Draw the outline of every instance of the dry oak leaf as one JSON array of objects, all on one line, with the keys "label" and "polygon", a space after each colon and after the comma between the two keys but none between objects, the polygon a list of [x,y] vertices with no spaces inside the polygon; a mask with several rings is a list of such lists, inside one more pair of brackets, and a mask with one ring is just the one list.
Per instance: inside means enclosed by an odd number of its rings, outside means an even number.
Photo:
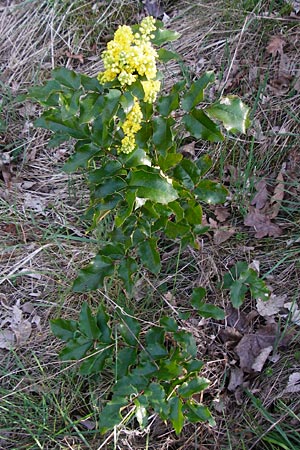
[{"label": "dry oak leaf", "polygon": [[224,222],[229,218],[230,214],[229,210],[224,206],[218,206],[214,209],[214,213],[215,215],[217,220],[222,223],[223,222]]},{"label": "dry oak leaf", "polygon": [[256,184],[256,186],[255,187],[257,191],[256,195],[254,197],[251,202],[251,206],[256,206],[257,209],[261,209],[265,206],[268,199],[269,195],[267,188],[267,184],[266,180],[262,179]]},{"label": "dry oak leaf", "polygon": [[283,48],[286,44],[285,40],[281,37],[279,36],[272,36],[270,39],[268,44],[266,48],[266,51],[274,57],[278,54],[277,53],[281,55],[283,54]]},{"label": "dry oak leaf", "polygon": [[275,187],[274,192],[270,200],[270,205],[272,212],[271,211],[270,219],[274,219],[278,215],[282,202],[284,198],[284,178],[282,172],[280,171],[276,179],[277,183]]},{"label": "dry oak leaf", "polygon": [[287,298],[287,295],[285,294],[281,296],[277,296],[274,294],[272,294],[267,302],[260,299],[257,300],[256,304],[256,308],[260,316],[267,318],[276,314],[283,308]]},{"label": "dry oak leaf", "polygon": [[243,381],[243,377],[244,373],[242,369],[237,367],[233,367],[230,371],[230,378],[228,386],[228,390],[232,392],[236,390],[236,388],[242,385],[244,380]]},{"label": "dry oak leaf", "polygon": [[213,240],[216,245],[219,245],[230,239],[235,233],[235,229],[231,227],[223,228],[222,226],[222,228],[215,231],[214,234]]},{"label": "dry oak leaf", "polygon": [[300,392],[300,373],[298,372],[293,372],[289,377],[289,379],[286,387],[282,393],[282,394],[291,393],[295,393]]},{"label": "dry oak leaf", "polygon": [[250,207],[249,213],[247,215],[244,220],[244,225],[254,227],[255,231],[256,231],[255,236],[258,239],[268,236],[277,237],[282,234],[282,229],[276,224],[272,223],[269,216],[264,213],[260,212],[257,208]]},{"label": "dry oak leaf", "polygon": [[268,357],[269,356],[278,337],[278,326],[274,323],[259,328],[254,334],[245,334],[241,340],[235,348],[235,353],[239,356],[241,369],[248,373],[259,372],[261,371]]}]

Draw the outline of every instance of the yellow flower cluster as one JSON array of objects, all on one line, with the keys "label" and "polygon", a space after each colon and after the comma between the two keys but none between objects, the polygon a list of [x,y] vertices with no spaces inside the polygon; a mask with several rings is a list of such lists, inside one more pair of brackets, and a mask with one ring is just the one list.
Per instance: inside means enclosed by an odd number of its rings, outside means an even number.
[{"label": "yellow flower cluster", "polygon": [[122,140],[122,146],[118,149],[118,153],[124,153],[129,154],[134,150],[136,146],[135,135],[141,128],[141,122],[143,117],[139,102],[136,98],[133,105],[131,111],[127,115],[125,120],[121,127],[123,131],[125,136]]},{"label": "yellow flower cluster", "polygon": [[[125,25],[118,28],[114,35],[114,39],[107,44],[107,48],[102,55],[105,71],[99,74],[98,78],[101,83],[109,82],[117,79],[122,87],[125,88],[133,83],[140,77],[145,78],[141,81],[144,92],[144,101],[150,103],[154,102],[160,89],[160,81],[156,80],[157,74],[156,61],[158,54],[151,44],[152,32],[156,29],[154,17],[147,17],[142,20],[137,32],[133,33],[131,27]],[[129,113],[127,114],[124,122],[121,126],[124,133],[121,146],[118,150],[118,153],[131,153],[136,147],[135,135],[140,130],[143,117],[139,101],[135,98],[133,106]]]},{"label": "yellow flower cluster", "polygon": [[101,83],[112,81],[117,78],[122,86],[130,85],[136,81],[139,76],[146,77],[148,84],[143,84],[145,91],[145,96],[144,101],[149,102],[155,101],[158,92],[160,88],[160,82],[155,79],[157,74],[156,63],[158,56],[157,52],[153,47],[150,40],[153,36],[151,33],[156,29],[154,17],[145,17],[142,21],[139,27],[139,31],[134,34],[129,26],[124,25],[119,27],[114,36],[114,40],[108,42],[107,47],[102,56],[104,64],[105,71],[99,74],[98,78]]}]

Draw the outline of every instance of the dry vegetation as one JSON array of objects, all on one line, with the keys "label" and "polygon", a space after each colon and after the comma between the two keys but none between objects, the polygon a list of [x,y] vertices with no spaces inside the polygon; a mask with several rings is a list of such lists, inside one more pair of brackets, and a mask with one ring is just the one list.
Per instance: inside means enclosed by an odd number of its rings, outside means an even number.
[{"label": "dry vegetation", "polygon": [[[193,157],[206,151],[215,156],[214,178],[223,181],[233,196],[224,209],[207,208],[206,219],[213,229],[203,239],[200,253],[190,249],[179,255],[167,247],[164,256],[164,272],[157,281],[144,275],[136,291],[134,314],[157,320],[160,309],[185,305],[192,286],[207,287],[210,301],[228,310],[225,323],[195,317],[186,324],[198,341],[200,358],[207,362],[203,374],[213,382],[203,401],[212,408],[217,424],[212,430],[207,425],[187,426],[179,439],[155,418],[147,431],[122,430],[119,436],[100,437],[95,428],[100,397],[112,380],[106,379],[81,379],[70,365],[61,364],[56,356],[60,345],[50,332],[48,321],[52,316],[77,317],[81,302],[87,299],[94,308],[102,296],[112,307],[120,288],[109,282],[106,291],[87,295],[71,293],[71,282],[77,270],[89,261],[97,245],[104,239],[109,220],[93,235],[86,234],[86,221],[84,217],[88,197],[82,176],[68,176],[60,169],[72,150],[70,144],[53,149],[47,148],[48,134],[34,127],[33,122],[39,113],[38,108],[22,97],[29,87],[50,77],[51,68],[65,66],[94,76],[101,68],[100,54],[118,23],[136,23],[145,13],[139,2],[122,0],[106,2],[68,0],[12,1],[0,1],[0,81],[1,85],[0,122],[0,226],[1,234],[0,295],[0,448],[7,449],[203,449],[267,449],[287,447],[265,447],[262,438],[279,426],[289,435],[291,428],[299,442],[299,387],[287,388],[291,375],[300,373],[299,332],[300,319],[295,308],[299,304],[300,178],[300,16],[285,2],[237,1],[205,2],[183,1],[165,2],[163,8],[170,18],[167,25],[183,34],[175,46],[184,58],[185,67],[168,65],[166,86],[184,70],[193,77],[210,68],[218,74],[217,92],[236,93],[252,107],[252,125],[246,137],[230,138],[224,143],[210,147],[200,142],[182,149]],[[258,261],[260,273],[282,304],[270,318],[258,314],[256,303],[248,299],[238,316],[232,313],[227,293],[217,287],[224,273],[238,260]],[[284,342],[269,355],[260,371],[253,373],[241,370],[236,349],[237,339],[256,333],[265,325],[272,327],[272,323],[280,324],[281,334],[275,339]],[[245,388],[262,402],[256,409]]]}]

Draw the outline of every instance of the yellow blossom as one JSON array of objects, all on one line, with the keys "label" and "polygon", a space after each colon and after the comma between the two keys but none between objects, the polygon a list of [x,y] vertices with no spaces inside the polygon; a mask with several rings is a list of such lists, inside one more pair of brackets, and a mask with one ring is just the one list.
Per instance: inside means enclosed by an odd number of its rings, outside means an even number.
[{"label": "yellow blossom", "polygon": [[161,84],[155,80],[157,74],[156,61],[159,56],[149,40],[154,36],[151,33],[156,29],[154,17],[147,17],[142,20],[137,33],[133,34],[132,29],[128,26],[120,26],[114,35],[114,39],[107,44],[107,48],[102,55],[105,71],[98,75],[99,81],[103,83],[117,79],[123,88],[135,82],[139,76],[144,77],[150,82],[145,89],[145,101],[150,102],[154,101]]},{"label": "yellow blossom", "polygon": [[156,99],[158,91],[159,93],[161,83],[157,80],[150,80],[146,81],[141,81],[143,87],[144,93],[144,101],[149,103],[153,103]]},{"label": "yellow blossom", "polygon": [[141,122],[143,117],[139,102],[135,98],[133,106],[131,110],[127,115],[125,120],[121,127],[123,131],[125,136],[122,140],[122,146],[118,149],[118,153],[126,153],[126,154],[130,153],[134,150],[136,146],[135,137],[136,133],[141,129]]}]

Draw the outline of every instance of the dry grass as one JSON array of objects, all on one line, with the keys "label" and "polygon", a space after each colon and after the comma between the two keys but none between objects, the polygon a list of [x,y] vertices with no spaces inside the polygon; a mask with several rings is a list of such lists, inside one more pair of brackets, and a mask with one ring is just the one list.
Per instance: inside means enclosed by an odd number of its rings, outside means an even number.
[{"label": "dry grass", "polygon": [[[50,332],[48,322],[50,316],[77,317],[81,302],[88,299],[95,306],[102,294],[109,305],[115,301],[117,292],[113,286],[108,286],[106,291],[91,295],[74,295],[71,291],[71,282],[77,270],[89,261],[95,250],[95,235],[86,235],[83,215],[88,201],[88,193],[80,176],[69,177],[59,169],[72,150],[69,144],[50,151],[46,146],[48,135],[32,126],[38,111],[15,96],[27,91],[28,87],[49,77],[51,68],[62,65],[94,76],[102,68],[99,54],[118,23],[133,23],[139,20],[141,12],[138,2],[122,1],[101,2],[51,1],[1,2],[0,32],[2,104],[7,129],[1,136],[3,182],[0,187],[0,226],[2,238],[0,268],[1,312],[4,317],[17,305],[31,304],[40,321],[33,322],[30,337],[12,351],[0,348],[0,447],[4,449],[145,449],[249,449],[258,438],[248,430],[258,424],[265,432],[269,426],[244,396],[246,416],[234,395],[227,391],[228,379],[234,356],[217,337],[223,324],[212,321],[200,322],[197,316],[184,324],[194,335],[199,346],[199,353],[206,363],[203,375],[213,382],[204,399],[207,404],[218,405],[212,408],[218,422],[215,430],[205,426],[187,426],[179,439],[155,418],[149,433],[123,429],[117,439],[113,435],[103,438],[82,424],[82,417],[96,422],[102,390],[112,381],[82,380],[73,370],[60,363],[56,356],[60,345]],[[213,243],[211,234],[204,237],[200,251],[188,250],[178,256],[167,248],[163,258],[165,274],[158,280],[150,280],[146,275],[138,289],[143,295],[136,298],[135,313],[156,320],[160,314],[158,307],[169,308],[165,295],[169,291],[173,296],[173,313],[179,307],[186,307],[191,288],[201,285],[207,288],[210,301],[224,307],[228,306],[228,297],[217,286],[223,275],[237,260],[259,260],[261,270],[277,295],[287,293],[290,299],[299,297],[299,253],[297,245],[299,234],[299,173],[297,166],[286,186],[290,193],[282,205],[278,220],[285,230],[281,238],[257,240],[253,238],[253,232],[243,226],[243,218],[257,178],[266,176],[272,184],[283,166],[297,164],[298,158],[300,96],[293,86],[299,77],[300,45],[299,21],[275,14],[278,9],[264,2],[258,2],[255,8],[241,11],[241,1],[229,6],[219,2],[191,2],[182,0],[166,7],[171,18],[170,26],[183,36],[174,46],[183,56],[188,74],[193,77],[210,68],[220,74],[214,96],[221,92],[235,92],[252,106],[253,124],[246,138],[230,138],[225,145],[216,145],[209,150],[216,157],[215,176],[225,180],[225,166],[234,166],[238,173],[230,186],[233,196],[231,207],[231,220],[237,231],[234,237],[220,246]],[[297,328],[288,354],[273,365],[271,376],[249,377],[249,389],[261,398],[264,406],[269,409],[287,382],[288,376],[299,367],[293,353],[299,341]],[[288,90],[278,84],[279,57],[272,58],[265,50],[271,36],[280,34],[287,42],[285,49],[293,79]],[[167,68],[166,87],[180,74],[182,67],[170,64]],[[84,65],[65,53],[83,54]],[[197,150],[200,154],[209,148],[197,142]],[[247,313],[256,306],[250,302],[243,309]],[[105,239],[105,225],[98,235]],[[33,312],[23,317],[32,321]],[[208,209],[207,214],[213,217],[213,211]],[[275,15],[266,17],[266,12]]]}]

